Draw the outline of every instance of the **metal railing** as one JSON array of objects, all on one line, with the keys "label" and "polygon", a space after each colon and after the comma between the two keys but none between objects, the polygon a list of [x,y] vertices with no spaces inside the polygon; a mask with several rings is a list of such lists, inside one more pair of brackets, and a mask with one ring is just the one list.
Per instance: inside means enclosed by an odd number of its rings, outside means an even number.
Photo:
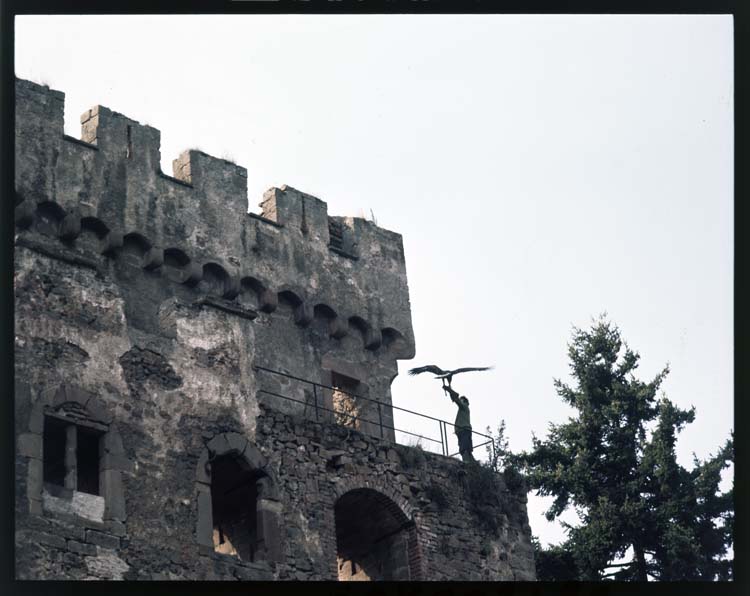
[{"label": "metal railing", "polygon": [[[313,403],[276,392],[261,388],[257,392],[304,405],[306,413],[311,405],[315,420],[319,421],[321,417],[321,412],[331,413],[337,416],[373,425],[379,429],[380,438],[385,439],[385,431],[393,431],[395,437],[396,432],[415,437],[419,440],[427,441],[427,445],[435,447],[439,444],[442,456],[455,457],[460,452],[450,453],[448,426],[455,427],[453,423],[431,416],[403,408],[375,399],[356,394],[339,388],[315,382],[276,370],[256,365],[255,370],[299,382],[312,388]],[[374,420],[348,413],[334,407],[330,408],[324,403],[325,391],[337,392],[355,398],[361,402],[368,402],[376,405],[378,420]],[[393,410],[402,412],[422,418],[438,425],[440,437],[439,439],[410,431],[387,423],[391,419]],[[484,442],[473,445],[475,450],[480,447],[489,446],[489,454],[494,458],[495,448],[494,441],[491,436],[471,430],[472,434]]]}]

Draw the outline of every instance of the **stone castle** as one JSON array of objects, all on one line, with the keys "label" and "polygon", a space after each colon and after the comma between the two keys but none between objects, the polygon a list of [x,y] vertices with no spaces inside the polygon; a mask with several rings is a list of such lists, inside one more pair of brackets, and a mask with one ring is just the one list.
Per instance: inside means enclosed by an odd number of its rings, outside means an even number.
[{"label": "stone castle", "polygon": [[15,506],[17,579],[464,580],[534,580],[535,572],[524,489],[493,473],[496,489],[477,496],[470,467],[459,460],[397,443],[390,386],[397,373],[397,360],[413,358],[415,351],[402,237],[361,218],[329,216],[325,202],[288,186],[264,193],[260,214],[247,213],[247,171],[236,164],[190,149],[173,162],[173,176],[160,172],[160,132],[99,105],[83,114],[81,140],[63,134],[64,94],[44,86],[16,79],[15,256]]}]

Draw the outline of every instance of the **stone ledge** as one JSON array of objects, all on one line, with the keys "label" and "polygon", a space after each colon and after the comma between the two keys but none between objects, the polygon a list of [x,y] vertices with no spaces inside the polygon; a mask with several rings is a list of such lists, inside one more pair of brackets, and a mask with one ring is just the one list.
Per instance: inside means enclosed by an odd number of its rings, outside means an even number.
[{"label": "stone ledge", "polygon": [[91,544],[82,543],[72,540],[68,540],[67,545],[67,549],[72,552],[84,555],[96,556],[97,552],[96,547]]},{"label": "stone ledge", "polygon": [[86,530],[85,537],[86,542],[109,549],[120,549],[120,539],[115,536],[95,530]]}]

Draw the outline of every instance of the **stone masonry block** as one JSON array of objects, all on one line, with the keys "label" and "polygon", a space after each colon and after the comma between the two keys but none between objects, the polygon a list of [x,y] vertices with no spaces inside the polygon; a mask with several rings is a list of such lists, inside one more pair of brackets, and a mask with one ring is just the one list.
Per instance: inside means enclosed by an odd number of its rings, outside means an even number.
[{"label": "stone masonry block", "polygon": [[213,551],[213,523],[211,507],[211,499],[210,488],[201,486],[198,490],[198,511],[197,540],[198,544],[208,547]]},{"label": "stone masonry block", "polygon": [[70,384],[65,384],[60,386],[55,395],[53,405],[56,407],[67,402],[75,402],[85,407],[92,396],[89,392],[76,385]]},{"label": "stone masonry block", "polygon": [[121,522],[115,520],[111,520],[107,522],[106,527],[109,532],[114,535],[120,537],[126,536],[127,532],[126,526]]},{"label": "stone masonry block", "polygon": [[83,555],[93,556],[97,554],[97,551],[95,546],[91,544],[81,543],[70,539],[67,543],[67,548],[69,551]]},{"label": "stone masonry block", "polygon": [[86,542],[109,549],[120,549],[120,539],[116,536],[105,533],[95,530],[86,530]]},{"label": "stone masonry block", "polygon": [[[42,435],[44,428],[44,415],[41,406],[38,405],[33,407],[31,413],[29,417],[29,425],[28,429],[30,433]],[[17,425],[18,424],[19,420],[16,420]]]},{"label": "stone masonry block", "polygon": [[117,470],[127,472],[131,472],[133,468],[133,465],[130,459],[124,454],[117,454],[109,453],[105,451],[99,459],[99,465],[100,471],[107,470]]},{"label": "stone masonry block", "polygon": [[200,455],[198,461],[196,465],[196,481],[210,486],[211,481],[211,477],[209,472],[208,465],[209,458],[207,450],[203,450]]},{"label": "stone masonry block", "polygon": [[102,488],[102,493],[105,499],[105,509],[104,518],[122,521],[126,520],[126,512],[121,473],[119,470],[103,470],[100,475],[100,484]]},{"label": "stone masonry block", "polygon": [[41,499],[29,498],[29,515],[41,516],[43,513],[43,507]]},{"label": "stone masonry block", "polygon": [[113,418],[113,414],[103,401],[97,397],[93,397],[87,402],[86,406],[92,417],[96,420],[104,424],[110,424]]},{"label": "stone masonry block", "polygon": [[62,549],[66,548],[66,540],[60,536],[39,531],[35,531],[30,534],[30,539],[39,544]]},{"label": "stone masonry block", "polygon": [[27,494],[29,498],[40,498],[43,486],[43,463],[41,459],[34,458],[30,458],[28,462],[27,471]]},{"label": "stone masonry block", "polygon": [[248,444],[247,439],[238,433],[229,432],[224,435],[230,450],[236,450],[240,455],[244,452]]},{"label": "stone masonry block", "polygon": [[272,561],[280,561],[282,557],[279,526],[279,515],[275,511],[264,508],[258,510],[258,541],[265,551],[267,560]]},{"label": "stone masonry block", "polygon": [[206,445],[209,451],[214,454],[223,454],[228,452],[231,448],[228,442],[225,434],[219,434],[212,438]]},{"label": "stone masonry block", "polygon": [[20,456],[40,459],[42,456],[42,437],[40,434],[28,433],[19,435],[17,443],[17,451]]},{"label": "stone masonry block", "polygon": [[114,455],[124,455],[125,452],[121,437],[119,433],[114,431],[114,429],[110,429],[110,431],[103,436],[103,447],[106,453]]}]

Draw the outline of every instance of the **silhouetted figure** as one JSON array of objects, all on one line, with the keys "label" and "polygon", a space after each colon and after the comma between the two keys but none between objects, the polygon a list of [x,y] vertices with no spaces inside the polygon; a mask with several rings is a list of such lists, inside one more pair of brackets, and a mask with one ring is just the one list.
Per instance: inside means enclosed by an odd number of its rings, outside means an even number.
[{"label": "silhouetted figure", "polygon": [[449,382],[446,385],[446,379],[443,379],[443,390],[450,395],[452,401],[457,405],[458,409],[454,425],[459,445],[459,452],[464,462],[476,462],[471,452],[473,451],[472,434],[470,418],[469,400],[464,396],[459,396],[458,392],[452,389]]}]

